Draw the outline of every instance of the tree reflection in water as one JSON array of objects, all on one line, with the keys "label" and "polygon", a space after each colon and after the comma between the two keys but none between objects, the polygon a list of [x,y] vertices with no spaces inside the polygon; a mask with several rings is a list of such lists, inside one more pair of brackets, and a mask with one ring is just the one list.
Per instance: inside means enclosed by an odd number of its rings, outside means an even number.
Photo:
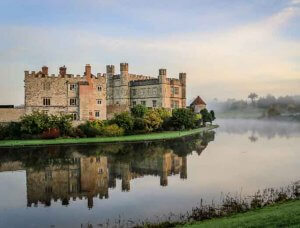
[{"label": "tree reflection in water", "polygon": [[156,142],[112,144],[69,146],[55,146],[24,148],[9,148],[0,150],[0,172],[7,171],[26,170],[27,198],[27,207],[42,205],[51,206],[51,201],[61,200],[62,205],[68,206],[70,200],[87,199],[88,203],[88,208],[92,208],[94,198],[105,199],[109,198],[109,189],[116,188],[116,180],[120,178],[122,191],[126,192],[130,191],[130,184],[131,180],[144,177],[150,175],[159,177],[161,186],[168,186],[168,176],[177,175],[182,179],[187,179],[187,156],[195,151],[199,156],[207,146],[209,142],[214,140],[215,132],[212,131],[193,136],[172,140]]}]

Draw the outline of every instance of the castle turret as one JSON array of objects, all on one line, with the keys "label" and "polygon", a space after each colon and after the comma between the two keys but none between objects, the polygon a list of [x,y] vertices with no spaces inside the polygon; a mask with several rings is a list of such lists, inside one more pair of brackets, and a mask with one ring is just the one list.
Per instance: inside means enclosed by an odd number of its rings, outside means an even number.
[{"label": "castle turret", "polygon": [[120,63],[120,71],[121,75],[128,74],[129,70],[129,68],[128,63]]},{"label": "castle turret", "polygon": [[42,74],[44,75],[48,75],[48,67],[47,66],[43,66],[42,69]]},{"label": "castle turret", "polygon": [[179,73],[179,79],[181,83],[181,84],[185,86],[186,84],[186,73]]},{"label": "castle turret", "polygon": [[66,75],[67,69],[65,66],[65,65],[59,68],[59,73],[61,77],[64,77]]},{"label": "castle turret", "polygon": [[159,78],[159,83],[164,84],[162,83],[166,83],[167,71],[166,69],[159,69],[159,73],[158,80]]},{"label": "castle turret", "polygon": [[107,76],[113,76],[115,73],[115,66],[113,65],[107,65],[106,68],[106,72]]}]

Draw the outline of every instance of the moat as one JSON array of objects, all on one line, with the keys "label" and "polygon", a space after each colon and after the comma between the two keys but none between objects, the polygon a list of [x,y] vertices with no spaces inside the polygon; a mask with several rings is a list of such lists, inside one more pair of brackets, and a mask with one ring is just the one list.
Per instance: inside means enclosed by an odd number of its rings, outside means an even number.
[{"label": "moat", "polygon": [[213,131],[174,140],[158,142],[91,145],[34,147],[22,148],[0,148],[0,227],[87,227],[89,223],[96,227],[102,224],[116,225],[120,222],[129,226],[144,220],[155,221],[168,216],[171,212],[176,214],[184,213],[200,203],[201,198],[208,203],[219,201],[222,193],[232,193],[246,196],[264,188],[285,186],[299,180],[300,166],[300,124],[289,122],[267,122],[251,120],[218,120],[219,128]]}]

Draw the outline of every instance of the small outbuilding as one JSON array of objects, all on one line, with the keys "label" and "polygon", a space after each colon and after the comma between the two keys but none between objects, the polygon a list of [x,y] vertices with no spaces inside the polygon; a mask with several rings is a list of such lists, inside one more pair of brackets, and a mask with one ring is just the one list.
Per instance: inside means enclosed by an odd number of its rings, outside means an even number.
[{"label": "small outbuilding", "polygon": [[200,113],[200,111],[206,108],[206,104],[200,96],[196,96],[198,97],[196,98],[195,99],[190,105],[190,108],[196,113]]}]

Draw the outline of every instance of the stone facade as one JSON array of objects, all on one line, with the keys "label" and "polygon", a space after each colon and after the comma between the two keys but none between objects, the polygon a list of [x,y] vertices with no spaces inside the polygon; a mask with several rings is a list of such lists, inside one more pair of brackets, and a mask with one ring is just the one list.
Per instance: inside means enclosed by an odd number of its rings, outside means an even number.
[{"label": "stone facade", "polygon": [[120,63],[120,74],[115,74],[115,67],[112,65],[107,66],[107,114],[108,118],[112,117],[114,113],[129,110],[129,108],[139,104],[143,104],[147,107],[153,107],[151,108],[159,107],[170,108],[168,109],[186,107],[186,73],[179,73],[179,79],[167,78],[167,69],[160,69],[159,74],[157,78],[148,76],[131,74],[129,72],[129,67],[127,63]]},{"label": "stone facade", "polygon": [[100,73],[96,76],[92,74],[90,65],[86,65],[84,76],[68,74],[65,66],[59,68],[59,75],[48,75],[48,69],[45,65],[40,72],[32,71],[30,74],[29,71],[25,71],[25,107],[26,113],[30,113],[35,110],[45,112],[51,114],[67,113],[73,115],[74,119],[79,120],[104,119],[110,118],[116,113],[128,110],[135,105],[139,104],[143,104],[147,107],[162,107],[171,109],[176,108],[186,107],[186,73],[179,73],[179,79],[167,78],[167,73],[166,69],[160,69],[158,78],[140,75],[130,74],[128,63],[120,63],[120,74],[115,74],[115,67],[112,65],[106,65],[106,74]]},{"label": "stone facade", "polygon": [[66,73],[66,67],[61,67],[59,75],[48,75],[48,67],[43,67],[39,73],[25,71],[25,107],[26,113],[30,113],[34,111],[42,111],[51,114],[58,114],[62,113],[67,114],[72,114],[75,120],[106,119],[106,77],[100,74],[96,76],[91,73],[91,66],[86,64],[84,76],[77,75],[77,76]]}]

